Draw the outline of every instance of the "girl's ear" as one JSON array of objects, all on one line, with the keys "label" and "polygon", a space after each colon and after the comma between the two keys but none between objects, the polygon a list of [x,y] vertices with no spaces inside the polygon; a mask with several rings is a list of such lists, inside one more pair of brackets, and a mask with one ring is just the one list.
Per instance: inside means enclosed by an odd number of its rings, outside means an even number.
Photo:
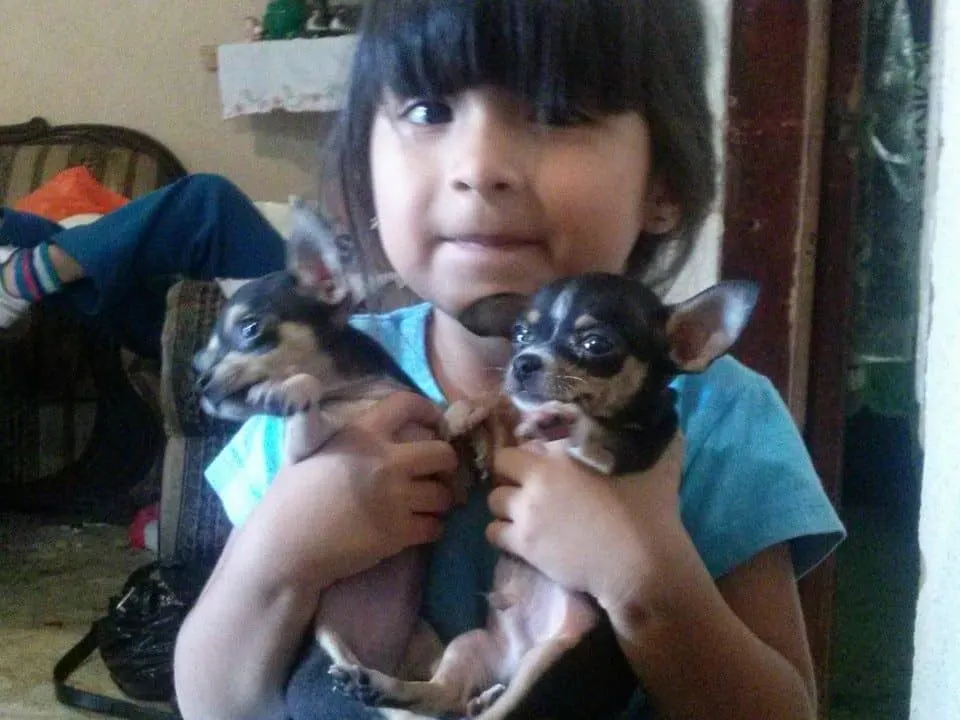
[{"label": "girl's ear", "polygon": [[682,208],[672,192],[668,189],[665,183],[656,177],[652,177],[649,181],[643,204],[643,231],[655,235],[661,235],[672,231],[678,226],[681,220]]},{"label": "girl's ear", "polygon": [[713,360],[727,352],[737,339],[746,325],[757,299],[759,289],[756,283],[748,281],[724,281],[707,289],[690,299],[668,307],[669,315],[666,326],[666,331],[671,358],[681,372],[701,372],[707,368]]},{"label": "girl's ear", "polygon": [[330,305],[338,305],[348,297],[351,288],[339,256],[339,251],[333,230],[300,198],[290,197],[291,215],[290,233],[287,249],[287,267],[296,279],[298,290]]}]

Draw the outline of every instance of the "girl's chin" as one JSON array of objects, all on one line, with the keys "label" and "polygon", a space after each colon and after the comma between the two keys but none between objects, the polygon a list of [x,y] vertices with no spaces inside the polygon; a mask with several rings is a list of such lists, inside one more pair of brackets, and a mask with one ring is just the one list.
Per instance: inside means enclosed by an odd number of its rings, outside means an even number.
[{"label": "girl's chin", "polygon": [[493,279],[476,279],[466,280],[452,284],[445,284],[443,294],[449,302],[443,304],[460,309],[464,309],[480,299],[494,295],[508,293],[518,293],[524,295],[531,295],[548,282],[549,278],[541,280],[528,277],[518,278],[510,277]]},{"label": "girl's chin", "polygon": [[477,297],[483,297],[494,293],[515,292],[526,294],[534,292],[547,283],[559,276],[558,272],[547,263],[503,263],[489,264],[451,263],[442,268],[435,280],[435,284]]}]

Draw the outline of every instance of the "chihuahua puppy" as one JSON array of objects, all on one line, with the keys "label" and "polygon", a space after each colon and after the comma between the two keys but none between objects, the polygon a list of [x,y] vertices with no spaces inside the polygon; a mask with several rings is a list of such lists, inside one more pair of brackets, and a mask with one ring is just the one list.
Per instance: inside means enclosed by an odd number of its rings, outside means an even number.
[{"label": "chihuahua puppy", "polygon": [[[196,354],[193,362],[203,409],[211,415],[237,421],[258,413],[284,417],[284,462],[292,463],[312,455],[352,418],[393,392],[416,388],[381,346],[346,322],[358,284],[347,277],[332,231],[303,203],[294,203],[287,269],[243,284],[226,302],[206,347]],[[425,554],[414,547],[354,577],[341,580],[321,595],[315,620],[315,639],[337,663],[360,663],[405,677],[429,677],[429,666],[422,664],[435,657],[441,647],[432,630],[418,619]],[[461,488],[454,495],[466,495]]]},{"label": "chihuahua puppy", "polygon": [[[498,295],[480,300],[461,315],[460,321],[475,334],[511,338],[513,351],[502,390],[522,416],[515,430],[518,440],[565,440],[568,454],[602,475],[618,475],[643,471],[655,463],[678,431],[675,395],[669,384],[678,373],[700,372],[731,347],[745,325],[757,298],[757,286],[747,282],[722,282],[684,302],[667,306],[641,282],[620,276],[596,273],[555,281],[528,299],[517,295]],[[371,704],[406,708],[427,715],[464,715],[491,720],[530,718],[597,718],[615,716],[624,710],[638,683],[621,651],[609,621],[592,599],[558,586],[525,562],[504,553],[495,568],[487,626],[455,638],[446,649],[432,678],[426,682],[403,681],[359,666],[333,666],[330,671],[345,689]]]}]

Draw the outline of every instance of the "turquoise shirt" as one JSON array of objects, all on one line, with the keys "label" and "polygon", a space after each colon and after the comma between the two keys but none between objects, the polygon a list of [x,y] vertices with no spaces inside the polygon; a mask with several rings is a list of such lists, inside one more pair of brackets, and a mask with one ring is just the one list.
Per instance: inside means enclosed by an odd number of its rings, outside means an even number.
[{"label": "turquoise shirt", "polygon": [[[679,376],[674,382],[681,429],[685,437],[685,456],[680,495],[681,518],[712,577],[717,578],[769,547],[788,541],[797,577],[804,575],[828,555],[844,537],[843,526],[823,490],[793,419],[770,381],[730,357],[722,357],[701,374]],[[484,540],[484,530],[490,519],[482,489],[474,490],[466,505],[454,509],[446,519],[444,537],[434,546],[424,600],[424,614],[445,642],[461,632],[482,625],[487,611],[482,593],[489,588],[496,552]],[[267,491],[280,466],[283,434],[282,418],[259,416],[250,419],[206,470],[206,477],[221,499],[233,524],[241,526]],[[350,322],[383,345],[427,397],[439,403],[446,402],[429,366],[426,342],[430,305],[421,304],[381,315],[358,315]]]}]

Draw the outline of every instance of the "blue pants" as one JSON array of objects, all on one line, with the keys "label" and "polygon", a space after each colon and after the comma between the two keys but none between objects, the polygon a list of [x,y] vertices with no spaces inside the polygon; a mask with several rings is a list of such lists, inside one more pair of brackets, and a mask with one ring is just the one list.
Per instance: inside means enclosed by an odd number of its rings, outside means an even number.
[{"label": "blue pants", "polygon": [[286,688],[285,695],[288,720],[376,720],[382,716],[378,709],[366,707],[363,703],[344,694],[335,687],[332,679],[327,672],[331,664],[330,658],[310,637],[304,645],[303,653],[294,667]]},{"label": "blue pants", "polygon": [[29,248],[45,241],[58,245],[83,268],[86,278],[70,284],[43,301],[75,311],[137,353],[149,357],[159,357],[166,291],[179,276],[207,280],[219,277],[248,278],[283,268],[285,253],[283,240],[247,197],[224,177],[197,173],[134,200],[90,225],[67,229],[36,216],[4,209],[0,229],[0,243]]}]

